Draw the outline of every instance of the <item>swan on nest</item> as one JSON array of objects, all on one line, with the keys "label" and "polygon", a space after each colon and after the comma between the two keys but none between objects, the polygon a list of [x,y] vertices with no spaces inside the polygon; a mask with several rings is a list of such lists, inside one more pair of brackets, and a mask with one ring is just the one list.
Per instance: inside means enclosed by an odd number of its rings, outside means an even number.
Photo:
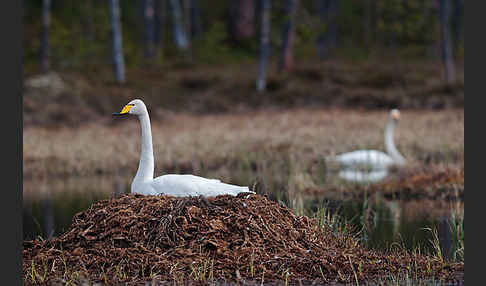
[{"label": "swan on nest", "polygon": [[208,197],[222,195],[231,195],[235,196],[240,193],[245,192],[253,193],[245,186],[238,186],[224,183],[217,179],[210,179],[188,174],[178,175],[180,174],[168,174],[154,178],[154,162],[151,127],[150,120],[147,108],[143,101],[139,99],[131,100],[120,112],[112,114],[116,116],[136,115],[140,121],[141,127],[141,152],[138,170],[131,184],[131,193],[136,193],[146,195],[156,195],[163,194],[182,197],[185,196],[203,196]]}]

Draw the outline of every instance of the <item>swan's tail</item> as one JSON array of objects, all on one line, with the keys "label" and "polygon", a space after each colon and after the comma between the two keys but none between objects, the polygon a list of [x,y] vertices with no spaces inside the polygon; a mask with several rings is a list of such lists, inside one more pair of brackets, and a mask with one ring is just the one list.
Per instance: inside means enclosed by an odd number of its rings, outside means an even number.
[{"label": "swan's tail", "polygon": [[224,183],[220,183],[223,187],[224,185],[224,193],[229,194],[235,196],[239,194],[240,193],[245,193],[245,192],[254,194],[256,192],[250,191],[250,189],[246,186],[238,186]]}]

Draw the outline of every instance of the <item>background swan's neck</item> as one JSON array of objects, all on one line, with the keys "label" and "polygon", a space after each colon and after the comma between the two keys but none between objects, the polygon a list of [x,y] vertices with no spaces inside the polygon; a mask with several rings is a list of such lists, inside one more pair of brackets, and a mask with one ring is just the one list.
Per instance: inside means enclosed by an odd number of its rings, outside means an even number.
[{"label": "background swan's neck", "polygon": [[395,146],[394,141],[394,132],[395,124],[396,124],[394,120],[389,120],[385,129],[385,147],[388,154],[392,157],[395,162],[399,164],[403,164],[405,163],[405,159],[404,158],[399,152]]},{"label": "background swan's neck", "polygon": [[152,180],[154,175],[154,159],[153,152],[152,137],[150,121],[148,113],[143,114],[145,115],[140,115],[139,118],[141,126],[141,153],[138,170],[134,179],[134,181],[137,180],[145,181],[146,180]]}]

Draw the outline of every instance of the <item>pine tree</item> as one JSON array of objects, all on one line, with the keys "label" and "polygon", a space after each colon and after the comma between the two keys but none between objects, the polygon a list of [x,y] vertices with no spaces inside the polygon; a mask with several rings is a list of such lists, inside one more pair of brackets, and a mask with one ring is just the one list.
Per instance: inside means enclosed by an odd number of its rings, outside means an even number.
[{"label": "pine tree", "polygon": [[174,42],[178,48],[185,51],[189,48],[189,43],[184,28],[182,12],[181,6],[179,0],[169,0],[170,13],[172,14],[172,22]]},{"label": "pine tree", "polygon": [[124,83],[125,79],[125,71],[123,51],[122,42],[122,35],[120,19],[120,9],[118,0],[109,0],[110,15],[111,21],[112,48],[112,55],[114,72],[115,76],[115,80],[119,83]]},{"label": "pine tree", "polygon": [[145,58],[149,59],[153,59],[155,55],[155,11],[154,0],[144,0],[143,10],[144,20],[144,33],[145,45],[144,54]]},{"label": "pine tree", "polygon": [[451,46],[450,35],[450,14],[451,0],[439,0],[440,17],[441,25],[441,51],[442,59],[444,66],[445,78],[448,85],[455,81],[455,67],[453,59]]},{"label": "pine tree", "polygon": [[42,27],[41,50],[41,64],[42,72],[46,72],[49,68],[49,34],[50,18],[51,0],[43,0],[42,11]]},{"label": "pine tree", "polygon": [[293,44],[295,36],[295,21],[297,8],[298,4],[298,0],[288,0],[287,3],[286,16],[286,20],[284,24],[283,30],[282,41],[281,54],[279,66],[279,71],[286,70],[291,70],[293,63]]},{"label": "pine tree", "polygon": [[260,54],[258,75],[257,84],[257,91],[264,92],[266,88],[266,79],[267,63],[270,46],[270,22],[271,4],[270,0],[261,0],[262,10],[261,19],[262,17],[261,24],[260,47]]}]

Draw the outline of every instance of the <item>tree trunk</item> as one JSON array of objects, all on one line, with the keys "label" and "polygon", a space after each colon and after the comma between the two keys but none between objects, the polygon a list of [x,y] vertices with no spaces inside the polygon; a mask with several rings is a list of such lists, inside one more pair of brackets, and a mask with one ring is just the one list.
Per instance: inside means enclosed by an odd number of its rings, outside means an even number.
[{"label": "tree trunk", "polygon": [[262,7],[261,18],[262,18],[261,23],[260,48],[260,54],[258,75],[257,84],[257,91],[264,92],[266,88],[266,79],[267,61],[269,52],[270,40],[270,22],[271,4],[270,0],[261,0]]},{"label": "tree trunk", "polygon": [[114,71],[115,79],[118,83],[124,83],[125,79],[125,71],[123,51],[122,44],[122,35],[120,19],[120,9],[118,0],[109,0],[110,10],[111,25],[112,43],[112,55]]},{"label": "tree trunk", "polygon": [[374,0],[365,0],[364,2],[363,0],[364,10],[364,19],[363,17],[364,24],[363,22],[364,29],[363,38],[365,47],[367,51],[369,51],[371,46],[371,21],[372,5],[372,1]]},{"label": "tree trunk", "polygon": [[188,44],[188,48],[186,50],[185,56],[187,60],[192,61],[193,57],[192,52],[192,24],[193,26],[191,15],[191,9],[192,1],[190,0],[184,0],[184,20],[185,18],[184,24],[185,22],[184,28]]},{"label": "tree trunk", "polygon": [[200,15],[200,10],[199,1],[197,0],[190,0],[190,18],[191,26],[190,30],[192,38],[198,38],[202,33],[202,29]]},{"label": "tree trunk", "polygon": [[238,42],[239,41],[252,38],[255,34],[254,24],[255,4],[254,0],[232,0],[230,4],[229,11],[229,19],[230,35],[233,40]]},{"label": "tree trunk", "polygon": [[[424,21],[429,25],[428,32],[430,35],[429,41],[427,42],[425,50],[425,55],[427,58],[435,60],[440,59],[441,55],[441,50],[440,46],[441,42],[437,37],[440,36],[440,32],[439,1],[423,1],[424,15]],[[439,19],[439,21],[436,20]]]},{"label": "tree trunk", "polygon": [[179,0],[169,0],[169,5],[170,11],[172,15],[173,38],[176,45],[179,49],[186,51],[189,47],[189,45],[186,34],[184,30],[184,26],[183,22],[181,4],[180,6]]},{"label": "tree trunk", "polygon": [[331,48],[335,48],[337,43],[337,36],[338,38],[337,31],[337,26],[338,6],[338,0],[329,0],[330,4],[329,5],[329,24],[328,43]]},{"label": "tree trunk", "polygon": [[297,8],[298,4],[298,0],[288,0],[287,9],[287,20],[284,25],[282,39],[281,57],[279,67],[279,71],[287,70],[288,71],[292,69],[293,63],[293,44],[295,36],[295,21]]},{"label": "tree trunk", "polygon": [[337,0],[319,0],[318,6],[320,18],[320,29],[318,38],[317,43],[318,53],[321,60],[326,60],[329,56],[331,48],[332,49],[336,46],[337,40],[337,4],[338,6]]},{"label": "tree trunk", "polygon": [[166,25],[167,17],[167,4],[166,0],[157,0],[156,2],[155,9],[156,13],[155,14],[155,46],[157,51],[156,54],[158,52],[162,53],[163,49],[165,36],[167,33]]},{"label": "tree trunk", "polygon": [[82,32],[85,43],[85,47],[87,47],[85,57],[85,61],[90,64],[93,60],[94,54],[93,48],[95,44],[94,23],[94,13],[95,9],[93,6],[93,0],[88,0],[83,3],[82,12]]},{"label": "tree trunk", "polygon": [[[392,28],[389,32],[389,37],[387,38],[388,42],[388,46],[394,51],[396,50],[397,44],[398,32],[397,30]],[[389,25],[393,27],[394,27],[398,24],[400,20],[399,18],[398,11],[393,7],[390,12],[391,16],[390,18],[391,22]],[[400,0],[395,0],[397,5],[402,5],[402,1]]]},{"label": "tree trunk", "polygon": [[85,10],[83,22],[83,34],[86,39],[90,44],[94,42],[94,38],[93,19],[93,14],[94,10],[93,5],[93,0],[86,0],[85,5]]},{"label": "tree trunk", "polygon": [[317,39],[317,48],[319,56],[320,59],[323,60],[327,58],[327,53],[325,39],[327,27],[328,9],[327,0],[318,0],[318,14],[319,12],[320,25],[318,33],[319,35]]},{"label": "tree trunk", "polygon": [[51,0],[43,0],[42,11],[42,27],[41,50],[41,64],[42,72],[47,72],[47,69],[48,71],[50,65],[49,60],[49,34],[50,16]]},{"label": "tree trunk", "polygon": [[452,23],[453,33],[453,37],[452,41],[454,58],[457,58],[459,51],[460,41],[461,43],[462,38],[462,34],[464,14],[464,0],[455,0],[454,3],[454,15]]},{"label": "tree trunk", "polygon": [[154,0],[144,0],[143,10],[144,20],[144,34],[145,44],[144,55],[146,59],[153,59],[155,56],[155,11]]},{"label": "tree trunk", "polygon": [[445,77],[447,84],[452,84],[455,80],[455,68],[451,49],[450,36],[450,8],[451,0],[439,0],[439,6],[441,25],[441,48],[442,60],[444,64]]}]

